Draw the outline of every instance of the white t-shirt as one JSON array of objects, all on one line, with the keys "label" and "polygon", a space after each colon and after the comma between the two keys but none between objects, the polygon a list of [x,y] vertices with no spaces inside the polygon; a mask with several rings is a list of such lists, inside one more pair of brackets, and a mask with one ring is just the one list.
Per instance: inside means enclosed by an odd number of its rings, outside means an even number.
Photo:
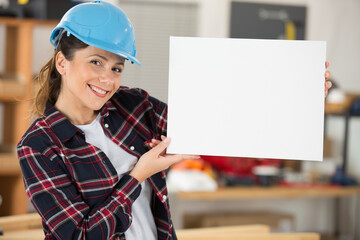
[{"label": "white t-shirt", "polygon": [[[100,122],[101,117],[100,113],[92,123],[85,125],[78,125],[76,126],[85,133],[86,142],[90,143],[103,151],[112,163],[120,178],[125,174],[129,173],[133,168],[137,161],[137,157],[127,152],[116,144],[109,138],[105,134]],[[156,227],[150,205],[152,189],[148,181],[144,181],[141,183],[142,189],[140,195],[132,205],[132,223],[129,229],[125,233],[126,240],[134,240],[145,239],[149,240],[153,239],[157,239]]]}]

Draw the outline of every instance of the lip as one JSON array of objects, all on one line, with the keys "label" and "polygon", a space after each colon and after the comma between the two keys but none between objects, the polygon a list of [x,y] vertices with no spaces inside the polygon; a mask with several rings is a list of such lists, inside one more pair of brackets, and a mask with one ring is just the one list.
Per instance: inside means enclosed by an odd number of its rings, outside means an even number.
[{"label": "lip", "polygon": [[[88,85],[90,89],[96,96],[101,97],[106,97],[106,96],[110,91],[104,89],[100,87],[90,84],[88,84]],[[95,91],[94,88],[96,88],[100,90],[105,92],[105,94]]]}]

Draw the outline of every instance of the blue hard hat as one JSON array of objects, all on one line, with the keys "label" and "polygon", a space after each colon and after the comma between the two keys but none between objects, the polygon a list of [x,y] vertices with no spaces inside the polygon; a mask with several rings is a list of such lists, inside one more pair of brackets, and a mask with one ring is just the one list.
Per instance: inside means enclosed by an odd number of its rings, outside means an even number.
[{"label": "blue hard hat", "polygon": [[65,13],[60,22],[53,30],[50,39],[51,44],[56,47],[63,32],[66,31],[85,43],[92,46],[114,53],[140,65],[141,64],[136,57],[135,36],[134,29],[131,22],[124,12],[118,7],[106,2],[100,1],[91,2],[79,4],[73,7]]}]

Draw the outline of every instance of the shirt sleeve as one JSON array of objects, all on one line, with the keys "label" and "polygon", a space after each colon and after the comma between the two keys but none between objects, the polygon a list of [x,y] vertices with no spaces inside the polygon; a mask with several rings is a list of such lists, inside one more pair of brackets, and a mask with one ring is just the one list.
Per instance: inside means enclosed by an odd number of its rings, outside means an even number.
[{"label": "shirt sleeve", "polygon": [[149,100],[153,105],[154,114],[155,118],[155,121],[157,128],[159,136],[163,135],[166,136],[167,134],[167,118],[168,108],[167,104],[153,97],[149,96]]},{"label": "shirt sleeve", "polygon": [[[58,239],[86,239],[90,240],[109,239],[114,237],[114,234],[119,234],[124,232],[129,228],[132,219],[131,210],[132,205],[139,195],[141,190],[141,186],[137,180],[128,175],[121,178],[104,202],[100,202],[95,206],[91,208],[83,200],[76,184],[71,178],[64,167],[53,159],[49,159],[43,154],[27,146],[22,146],[18,148],[18,155],[24,179],[26,191],[28,196],[41,216],[44,224],[44,229],[50,231],[52,236]],[[85,184],[98,184],[101,188],[101,183],[89,182]]]},{"label": "shirt sleeve", "polygon": [[[154,97],[150,96],[148,92],[140,88],[129,88],[121,85],[119,91],[112,97],[117,101],[119,105],[131,105],[132,107],[130,111],[133,115],[135,110],[142,110],[146,109],[147,113],[148,120],[154,124],[152,127],[159,140],[161,135],[167,136],[167,120],[168,108],[167,104],[161,101]],[[136,114],[135,117],[139,117]],[[151,109],[151,111],[147,110]]]}]

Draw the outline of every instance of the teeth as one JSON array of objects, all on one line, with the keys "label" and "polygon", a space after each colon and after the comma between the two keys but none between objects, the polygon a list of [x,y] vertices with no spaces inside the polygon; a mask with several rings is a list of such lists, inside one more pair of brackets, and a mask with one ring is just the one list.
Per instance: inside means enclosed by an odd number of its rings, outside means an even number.
[{"label": "teeth", "polygon": [[94,87],[96,86],[91,86],[90,84],[90,88],[94,91],[101,94],[106,94],[107,92],[98,88]]}]

